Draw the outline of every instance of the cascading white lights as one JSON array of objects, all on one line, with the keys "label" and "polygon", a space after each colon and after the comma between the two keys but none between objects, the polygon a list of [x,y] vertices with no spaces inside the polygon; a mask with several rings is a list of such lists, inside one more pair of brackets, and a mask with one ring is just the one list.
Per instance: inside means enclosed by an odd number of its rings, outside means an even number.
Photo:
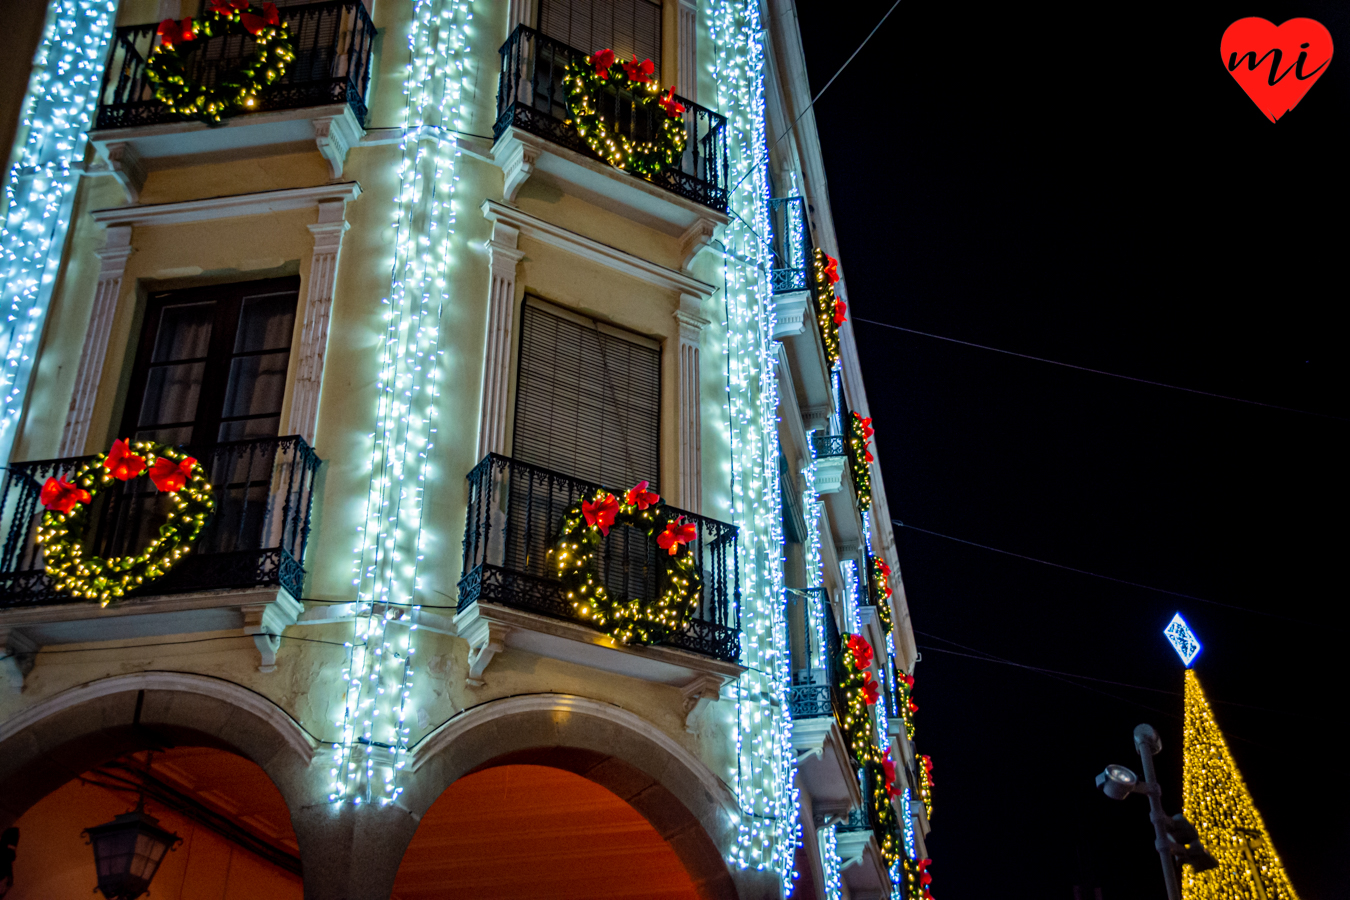
[{"label": "cascading white lights", "polygon": [[111,0],[52,0],[20,115],[15,158],[6,183],[6,213],[0,233],[0,308],[6,313],[0,329],[0,463],[10,457],[36,359],[36,342],[40,338],[65,243],[77,184],[98,99],[108,47],[112,36],[116,3]]},{"label": "cascading white lights", "polygon": [[455,222],[454,198],[459,150],[454,133],[465,128],[460,106],[469,60],[468,34],[473,0],[415,0],[409,35],[411,56],[405,79],[406,108],[394,221],[395,242],[390,294],[386,300],[367,507],[356,550],[357,607],[342,722],[343,740],[339,748],[330,800],[386,804],[398,797],[397,772],[404,767],[410,729],[405,723],[411,693],[418,610],[418,570],[423,557],[423,502],[436,432],[441,308],[447,301]]},{"label": "cascading white lights", "polygon": [[732,460],[732,516],[742,538],[740,623],[743,635],[741,663],[748,669],[732,688],[737,712],[737,766],[732,774],[740,809],[738,844],[730,851],[733,863],[777,872],[786,897],[792,891],[796,842],[800,833],[788,697],[790,679],[782,563],[783,542],[778,470],[777,399],[773,336],[774,304],[769,282],[770,250],[765,238],[769,233],[764,96],[764,51],[758,5],[754,0],[712,0],[708,11],[715,54],[718,107],[728,118],[732,218],[725,235],[725,317],[730,444]]}]

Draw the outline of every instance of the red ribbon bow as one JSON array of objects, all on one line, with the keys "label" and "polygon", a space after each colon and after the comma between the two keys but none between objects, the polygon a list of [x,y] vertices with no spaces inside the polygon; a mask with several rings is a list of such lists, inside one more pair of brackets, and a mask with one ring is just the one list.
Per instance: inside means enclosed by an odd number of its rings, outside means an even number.
[{"label": "red ribbon bow", "polygon": [[865,700],[868,705],[874,705],[878,702],[879,696],[879,686],[869,670],[864,672],[864,681],[862,688]]},{"label": "red ribbon bow", "polygon": [[932,771],[933,765],[930,756],[924,755],[920,757],[926,773],[929,786],[933,786]]},{"label": "red ribbon bow", "polygon": [[846,320],[846,312],[847,308],[846,303],[842,300],[836,300],[834,311],[833,320],[836,327],[843,324]]},{"label": "red ribbon bow", "polygon": [[125,439],[116,440],[104,462],[105,469],[115,478],[126,481],[138,476],[148,467],[145,458],[132,454]]},{"label": "red ribbon bow", "polygon": [[583,501],[582,508],[583,514],[588,525],[594,527],[598,526],[604,536],[608,536],[609,528],[614,525],[619,506],[617,499],[611,494],[606,492],[596,497],[595,501]]},{"label": "red ribbon bow", "polygon": [[188,457],[177,463],[163,457],[158,457],[150,468],[149,476],[155,485],[160,491],[171,492],[177,492],[185,486],[191,474],[191,470],[196,461],[193,457]]},{"label": "red ribbon bow", "polygon": [[895,788],[896,768],[894,763],[891,758],[889,749],[886,749],[883,765],[885,774],[885,787],[888,794],[893,797],[898,796],[900,792]]},{"label": "red ribbon bow", "polygon": [[600,78],[605,79],[609,78],[609,69],[615,64],[615,55],[613,51],[609,49],[603,49],[592,55],[592,61],[595,72]]},{"label": "red ribbon bow", "polygon": [[678,551],[680,545],[689,543],[697,537],[697,527],[692,523],[683,523],[683,516],[678,516],[676,520],[668,523],[665,529],[657,538],[658,547],[668,551],[669,555],[674,556]]},{"label": "red ribbon bow", "polygon": [[171,48],[176,44],[189,42],[195,39],[195,32],[192,18],[188,17],[180,21],[172,19],[165,19],[160,23],[157,32],[163,46]]},{"label": "red ribbon bow", "polygon": [[644,510],[656,504],[660,499],[659,495],[646,489],[650,483],[644,479],[626,493],[626,505],[635,506],[640,510]]},{"label": "red ribbon bow", "polygon": [[669,118],[679,118],[686,110],[685,106],[674,99],[673,85],[668,88],[666,93],[659,98],[659,103],[665,111]]},{"label": "red ribbon bow", "polygon": [[649,82],[654,74],[654,62],[650,59],[645,59],[642,63],[638,63],[635,56],[630,62],[624,62],[623,66],[625,73],[631,81],[642,84]]},{"label": "red ribbon bow", "polygon": [[250,33],[256,37],[265,27],[280,25],[279,13],[274,3],[268,2],[263,5],[263,16],[250,12],[242,12],[240,18],[241,22]]},{"label": "red ribbon bow", "polygon": [[860,635],[855,634],[848,637],[847,645],[852,655],[855,668],[860,671],[868,669],[873,661],[874,653],[869,643]]},{"label": "red ribbon bow", "polygon": [[918,708],[917,704],[911,699],[908,703],[908,709],[911,714],[917,712]]},{"label": "red ribbon bow", "polygon": [[863,418],[857,412],[853,413],[856,420],[862,424],[864,435],[864,458],[867,463],[873,462],[874,458],[867,446],[875,432],[871,425],[872,417]]},{"label": "red ribbon bow", "polygon": [[90,493],[58,477],[50,477],[46,482],[40,492],[40,502],[45,508],[63,514],[68,513],[79,503],[89,503],[92,498]]},{"label": "red ribbon bow", "polygon": [[914,684],[914,679],[912,675],[902,673],[900,676],[905,683],[908,688],[912,688]]},{"label": "red ribbon bow", "polygon": [[824,267],[824,272],[832,286],[839,281],[838,268],[838,260],[826,254],[827,263]]}]

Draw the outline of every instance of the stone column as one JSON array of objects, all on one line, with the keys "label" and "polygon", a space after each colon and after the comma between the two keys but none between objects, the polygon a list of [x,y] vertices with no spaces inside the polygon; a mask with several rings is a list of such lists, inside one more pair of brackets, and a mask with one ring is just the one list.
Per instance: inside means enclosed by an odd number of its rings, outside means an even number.
[{"label": "stone column", "polygon": [[345,200],[332,200],[318,203],[318,221],[308,227],[314,238],[314,249],[307,281],[304,322],[297,357],[298,367],[289,420],[285,434],[298,434],[312,446],[315,438],[321,386],[327,345],[336,274],[343,236],[350,226],[345,219]]},{"label": "stone column", "polygon": [[700,339],[702,331],[710,322],[691,311],[698,308],[699,299],[690,295],[681,295],[681,308],[673,314],[679,324],[677,401],[678,453],[677,457],[678,471],[674,495],[676,507],[695,513],[701,512],[701,442]]},{"label": "stone column", "polygon": [[120,296],[126,265],[134,250],[130,244],[132,228],[129,224],[107,227],[107,241],[104,248],[95,252],[101,262],[95,297],[77,372],[74,390],[58,454],[62,457],[83,456],[91,424],[114,317]]},{"label": "stone column", "polygon": [[510,0],[508,11],[508,31],[514,31],[517,25],[534,26],[534,0]]},{"label": "stone column", "polygon": [[678,67],[677,80],[680,93],[688,99],[698,103],[697,50],[697,4],[691,0],[680,0],[677,16]]},{"label": "stone column", "polygon": [[524,255],[517,247],[519,236],[517,228],[496,221],[491,240],[486,244],[490,263],[490,288],[488,300],[482,397],[477,458],[481,459],[489,453],[506,454],[505,437],[509,380],[512,327],[517,265]]}]

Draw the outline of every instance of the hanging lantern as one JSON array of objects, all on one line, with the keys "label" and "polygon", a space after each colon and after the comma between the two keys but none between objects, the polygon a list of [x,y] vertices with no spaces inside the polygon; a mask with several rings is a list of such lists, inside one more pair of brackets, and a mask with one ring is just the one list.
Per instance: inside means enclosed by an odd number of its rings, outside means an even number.
[{"label": "hanging lantern", "polygon": [[112,822],[88,828],[84,832],[93,848],[98,881],[97,887],[108,900],[133,900],[145,894],[167,851],[175,848],[182,840],[179,836],[160,827],[158,820],[139,809],[116,816]]}]

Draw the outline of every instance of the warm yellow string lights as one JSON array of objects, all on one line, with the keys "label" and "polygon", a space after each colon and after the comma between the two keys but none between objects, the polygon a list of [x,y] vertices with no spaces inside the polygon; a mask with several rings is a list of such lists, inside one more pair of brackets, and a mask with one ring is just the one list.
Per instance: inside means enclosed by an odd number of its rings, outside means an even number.
[{"label": "warm yellow string lights", "polygon": [[1183,814],[1197,829],[1205,849],[1221,864],[1215,869],[1197,874],[1190,865],[1182,866],[1182,900],[1294,900],[1298,899],[1214,717],[1213,712],[1192,669],[1185,670],[1185,684]]}]

